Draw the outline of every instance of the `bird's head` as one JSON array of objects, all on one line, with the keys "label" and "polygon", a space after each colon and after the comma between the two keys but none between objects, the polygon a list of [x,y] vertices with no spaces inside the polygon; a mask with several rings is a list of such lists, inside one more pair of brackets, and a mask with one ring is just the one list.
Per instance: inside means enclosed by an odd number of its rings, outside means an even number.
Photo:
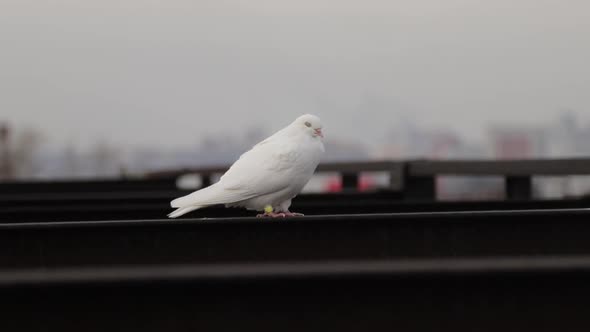
[{"label": "bird's head", "polygon": [[308,133],[314,137],[323,137],[322,126],[320,118],[314,115],[309,114],[305,114],[296,119],[293,124],[295,127]]}]

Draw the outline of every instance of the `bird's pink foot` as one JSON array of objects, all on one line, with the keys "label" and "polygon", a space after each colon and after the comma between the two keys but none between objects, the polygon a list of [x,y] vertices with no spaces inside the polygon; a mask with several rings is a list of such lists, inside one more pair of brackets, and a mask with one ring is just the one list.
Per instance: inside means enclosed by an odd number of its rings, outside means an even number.
[{"label": "bird's pink foot", "polygon": [[265,212],[267,213],[262,214],[258,214],[257,217],[260,218],[265,217],[269,217],[274,218],[281,217],[283,218],[288,216],[287,214],[283,213]]}]

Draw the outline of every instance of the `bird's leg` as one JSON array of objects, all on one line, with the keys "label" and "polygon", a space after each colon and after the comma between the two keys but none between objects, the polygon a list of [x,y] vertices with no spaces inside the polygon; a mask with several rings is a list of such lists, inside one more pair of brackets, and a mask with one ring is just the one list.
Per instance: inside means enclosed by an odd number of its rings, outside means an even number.
[{"label": "bird's leg", "polygon": [[270,217],[272,213],[273,215],[273,210],[272,206],[268,205],[264,207],[264,214],[258,214],[257,217],[259,218],[266,217]]},{"label": "bird's leg", "polygon": [[294,213],[289,211],[289,207],[291,206],[291,199],[290,199],[281,203],[280,207],[286,217],[297,217],[304,216],[303,214],[299,213]]}]

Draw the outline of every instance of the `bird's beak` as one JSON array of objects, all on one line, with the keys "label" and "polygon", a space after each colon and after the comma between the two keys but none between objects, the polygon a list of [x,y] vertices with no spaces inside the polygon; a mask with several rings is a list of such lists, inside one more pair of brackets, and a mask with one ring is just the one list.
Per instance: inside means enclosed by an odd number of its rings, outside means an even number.
[{"label": "bird's beak", "polygon": [[315,129],[315,133],[318,137],[319,136],[323,138],[324,137],[321,129],[319,128],[317,129]]}]

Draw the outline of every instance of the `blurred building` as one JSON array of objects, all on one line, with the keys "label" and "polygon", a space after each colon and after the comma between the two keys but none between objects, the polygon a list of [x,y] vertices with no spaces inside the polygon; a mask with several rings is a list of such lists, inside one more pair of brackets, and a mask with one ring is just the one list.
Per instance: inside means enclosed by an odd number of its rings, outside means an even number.
[{"label": "blurred building", "polygon": [[492,152],[492,159],[514,159],[537,158],[543,156],[546,146],[546,130],[542,128],[509,125],[511,126],[494,126],[489,131],[489,137],[488,141]]},{"label": "blurred building", "polygon": [[[173,149],[158,147],[131,147],[101,142],[83,149],[73,144],[61,147],[47,148],[39,133],[34,129],[20,130],[13,134],[7,126],[0,126],[0,179],[25,178],[59,178],[116,177],[166,169],[193,168],[231,164],[245,151],[270,134],[261,128],[252,128],[241,133],[219,135],[211,134],[195,139],[195,143]],[[447,128],[427,128],[407,119],[394,122],[391,128],[382,139],[370,145],[361,144],[352,137],[328,139],[325,143],[327,150],[322,162],[377,160],[441,159],[510,159],[586,157],[590,156],[590,122],[580,119],[574,112],[564,112],[556,121],[535,127],[510,124],[497,124],[490,127],[483,142],[474,142]],[[476,199],[503,198],[503,181],[498,178],[464,177],[449,177],[437,178],[437,195],[443,199]],[[579,196],[590,192],[590,179],[583,177],[562,178],[534,178],[535,190],[543,197]],[[338,176],[327,174],[315,176],[305,189],[311,191],[338,191],[341,187]],[[381,174],[365,174],[361,176],[360,190],[369,190],[388,185],[388,178]]]},{"label": "blurred building", "polygon": [[[541,127],[535,127],[511,125],[495,125],[489,131],[489,143],[493,158],[498,159],[554,158],[565,158],[590,157],[590,123],[584,123],[575,113],[568,111],[561,114],[555,122],[549,123]],[[581,176],[573,176],[571,177],[538,177],[534,179],[534,186],[536,191],[541,197],[552,198],[557,198],[565,196],[580,196],[590,192],[590,178]]]},{"label": "blurred building", "polygon": [[13,177],[13,170],[10,149],[10,127],[6,124],[0,124],[0,180],[9,179]]}]

